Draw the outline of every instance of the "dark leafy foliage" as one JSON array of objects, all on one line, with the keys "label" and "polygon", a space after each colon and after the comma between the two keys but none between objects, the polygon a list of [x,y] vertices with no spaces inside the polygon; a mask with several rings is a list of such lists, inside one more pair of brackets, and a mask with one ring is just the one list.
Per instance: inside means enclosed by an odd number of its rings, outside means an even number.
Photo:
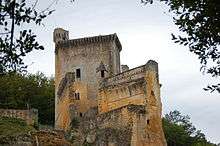
[{"label": "dark leafy foliage", "polygon": [[[13,71],[25,71],[25,70],[27,66],[25,65],[23,61],[23,57],[28,53],[34,50],[41,50],[45,49],[36,41],[36,36],[33,32],[30,24],[41,25],[44,18],[45,18],[53,12],[47,9],[44,11],[38,12],[34,9],[37,3],[37,0],[32,6],[28,6],[26,0],[0,0],[0,31],[1,29],[0,36],[0,73],[8,72]],[[22,25],[25,25],[25,29],[23,29]],[[15,32],[20,32],[18,33]]]},{"label": "dark leafy foliage", "polygon": [[[220,77],[220,46],[219,48],[220,42],[220,0],[158,0],[164,2],[169,6],[169,11],[175,14],[173,18],[175,25],[177,25],[179,29],[182,34],[177,36],[172,33],[172,38],[174,42],[184,46],[188,46],[191,52],[195,53],[198,57],[202,65],[201,69],[208,74],[212,75],[212,77]],[[213,92],[214,91],[218,91],[220,94],[220,84],[212,85],[204,89]],[[153,3],[153,0],[140,0],[144,3]]]},{"label": "dark leafy foliage", "polygon": [[219,84],[213,85],[209,85],[205,88],[203,89],[206,91],[215,92],[213,91],[218,91],[220,94],[220,82]]},{"label": "dark leafy foliage", "polygon": [[216,145],[211,143],[206,140],[205,135],[195,128],[190,121],[190,117],[188,116],[182,116],[180,112],[175,110],[176,111],[173,111],[168,114],[166,114],[162,121],[163,123],[163,127],[164,131],[168,146],[204,146],[202,145],[211,146],[216,146]]},{"label": "dark leafy foliage", "polygon": [[55,94],[54,79],[45,77],[42,73],[23,75],[15,73],[9,73],[11,74],[7,74],[0,76],[0,108],[24,109],[30,108],[34,108],[38,109],[39,113],[39,122],[42,124],[46,124],[53,125],[54,121],[54,101],[55,97],[54,96]]}]

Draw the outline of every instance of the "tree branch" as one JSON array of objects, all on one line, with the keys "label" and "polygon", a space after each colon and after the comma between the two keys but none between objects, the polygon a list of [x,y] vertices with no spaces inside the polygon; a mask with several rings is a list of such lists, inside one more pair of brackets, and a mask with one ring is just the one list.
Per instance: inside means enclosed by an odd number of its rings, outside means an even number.
[{"label": "tree branch", "polygon": [[10,31],[8,32],[0,33],[0,35],[6,35],[12,33]]},{"label": "tree branch", "polygon": [[48,11],[53,5],[59,1],[60,0],[53,0],[51,4],[49,4],[49,6],[40,12],[41,14],[45,12],[46,11]]},{"label": "tree branch", "polygon": [[34,10],[38,2],[38,0],[36,0],[34,4],[33,5],[32,10]]},{"label": "tree branch", "polygon": [[13,0],[12,3],[12,13],[11,18],[12,16],[11,20],[12,18],[11,31],[10,44],[10,48],[9,46],[11,53],[12,51],[14,37],[14,33],[15,21],[14,10],[15,12],[15,0]]}]

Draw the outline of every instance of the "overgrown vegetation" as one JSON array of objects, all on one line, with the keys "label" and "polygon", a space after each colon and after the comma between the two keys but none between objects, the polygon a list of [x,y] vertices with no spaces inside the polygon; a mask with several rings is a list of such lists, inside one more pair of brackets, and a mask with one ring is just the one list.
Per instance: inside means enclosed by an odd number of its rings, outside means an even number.
[{"label": "overgrown vegetation", "polygon": [[[53,77],[49,78],[41,73],[24,75],[16,73],[9,73],[0,76],[0,108],[24,109],[31,108],[35,108],[39,110],[39,120],[40,124],[53,125],[54,123],[54,117],[55,113],[54,106],[55,95],[54,79]],[[163,120],[163,126],[166,139],[169,146],[204,146],[202,145],[211,146],[215,146],[215,145],[207,141],[206,137],[201,131],[196,129],[190,121],[190,117],[181,115],[180,111],[174,111],[166,114]],[[17,134],[21,133],[21,134],[34,129],[33,127],[27,126],[25,122],[19,119],[0,118],[0,139],[4,141],[4,136],[10,137]],[[79,126],[79,120],[74,118],[71,123],[72,130],[75,131]],[[72,135],[71,140],[75,140],[76,136]]]},{"label": "overgrown vegetation", "polygon": [[80,125],[80,121],[79,118],[75,117],[74,117],[71,122],[70,124],[70,128],[69,131],[68,131],[66,136],[67,136],[68,141],[70,141],[71,143],[75,143],[74,142],[78,137],[73,133],[76,133],[78,130]]},{"label": "overgrown vegetation", "polygon": [[34,108],[38,109],[39,119],[39,123],[42,124],[53,125],[54,123],[54,114],[55,116],[54,110],[55,102],[54,104],[55,98],[55,94],[54,79],[53,77],[49,78],[45,76],[45,75],[41,73],[24,75],[16,73],[9,73],[0,76],[0,108],[22,109],[33,108]]},{"label": "overgrown vegetation", "polygon": [[0,0],[0,31],[1,29],[0,38],[0,74],[5,72],[16,71],[24,71],[28,67],[24,64],[23,59],[27,54],[34,50],[42,50],[45,48],[39,44],[36,39],[36,36],[33,31],[32,26],[41,26],[44,19],[53,12],[48,9],[50,8],[44,9],[46,10],[39,11],[36,7],[38,3],[38,0],[32,3],[29,3],[25,0]]},{"label": "overgrown vegetation", "polygon": [[179,29],[181,33],[176,35],[172,34],[172,38],[175,43],[182,45],[187,46],[191,52],[197,55],[200,61],[201,65],[201,70],[205,73],[209,74],[214,77],[218,80],[217,84],[211,85],[204,89],[211,92],[216,91],[220,94],[220,84],[219,80],[220,76],[220,21],[220,0],[140,0],[144,3],[153,3],[153,1],[157,1],[164,2],[168,6],[169,10],[173,15],[173,20],[175,24]]},{"label": "overgrown vegetation", "polygon": [[25,121],[21,119],[5,117],[0,117],[0,144],[7,144],[17,140],[17,137],[28,134],[29,131],[34,131],[36,130],[32,127],[27,125]]},{"label": "overgrown vegetation", "polygon": [[188,116],[182,116],[180,112],[175,110],[176,111],[173,111],[168,114],[166,114],[162,121],[163,122],[163,126],[164,132],[167,142],[168,146],[218,146],[210,142],[208,142],[205,136],[201,131],[202,130],[197,130],[190,121],[190,117]]}]

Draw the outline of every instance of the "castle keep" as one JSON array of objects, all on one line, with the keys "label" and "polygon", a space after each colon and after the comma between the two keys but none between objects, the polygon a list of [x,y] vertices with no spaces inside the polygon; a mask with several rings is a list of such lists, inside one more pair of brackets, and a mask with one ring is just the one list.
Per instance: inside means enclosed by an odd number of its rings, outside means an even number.
[{"label": "castle keep", "polygon": [[117,146],[121,145],[126,146],[166,146],[166,143],[163,132],[161,118],[161,114],[162,108],[160,96],[160,87],[158,71],[158,64],[154,61],[150,60],[144,65],[131,69],[126,65],[120,65],[120,52],[123,50],[121,44],[116,34],[104,35],[69,40],[69,32],[61,28],[56,28],[54,31],[55,53],[55,91],[56,95],[55,106],[55,128],[67,131],[74,125],[74,121],[79,121],[79,125],[73,134],[76,138],[76,144],[81,145],[88,143],[95,146]]}]

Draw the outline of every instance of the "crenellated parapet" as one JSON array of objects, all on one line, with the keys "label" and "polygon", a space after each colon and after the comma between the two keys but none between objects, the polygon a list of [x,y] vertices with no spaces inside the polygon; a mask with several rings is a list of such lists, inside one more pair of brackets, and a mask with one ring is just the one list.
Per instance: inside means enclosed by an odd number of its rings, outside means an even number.
[{"label": "crenellated parapet", "polygon": [[101,88],[109,87],[110,86],[114,86],[130,82],[132,82],[132,81],[140,79],[144,77],[145,70],[145,66],[143,65],[144,66],[140,66],[126,71],[111,77],[105,78],[101,84]]},{"label": "crenellated parapet", "polygon": [[151,71],[155,72],[157,80],[159,81],[158,72],[158,63],[152,60],[149,60],[146,64],[129,70],[127,70],[123,72],[116,75],[112,76],[109,77],[104,79],[101,83],[100,87],[103,88],[111,86],[116,86],[122,84],[131,82],[139,79],[144,78],[146,71]]},{"label": "crenellated parapet", "polygon": [[57,49],[60,48],[64,49],[68,48],[72,48],[78,46],[84,46],[92,44],[98,44],[108,42],[112,42],[114,41],[120,52],[122,49],[122,47],[120,42],[115,32],[114,34],[106,35],[102,35],[90,37],[78,38],[79,39],[65,40],[61,41],[55,44],[57,45],[55,47],[56,51],[54,52],[57,52]]},{"label": "crenellated parapet", "polygon": [[[100,84],[99,94],[98,99],[99,105],[98,103],[99,111],[100,113],[104,113],[130,104],[139,105],[146,105],[148,101],[155,105],[160,105],[159,91],[160,85],[159,86],[158,71],[158,65],[156,61],[151,60],[146,63],[146,64],[126,71],[111,77],[105,78]],[[152,98],[150,97],[152,94]]]}]

